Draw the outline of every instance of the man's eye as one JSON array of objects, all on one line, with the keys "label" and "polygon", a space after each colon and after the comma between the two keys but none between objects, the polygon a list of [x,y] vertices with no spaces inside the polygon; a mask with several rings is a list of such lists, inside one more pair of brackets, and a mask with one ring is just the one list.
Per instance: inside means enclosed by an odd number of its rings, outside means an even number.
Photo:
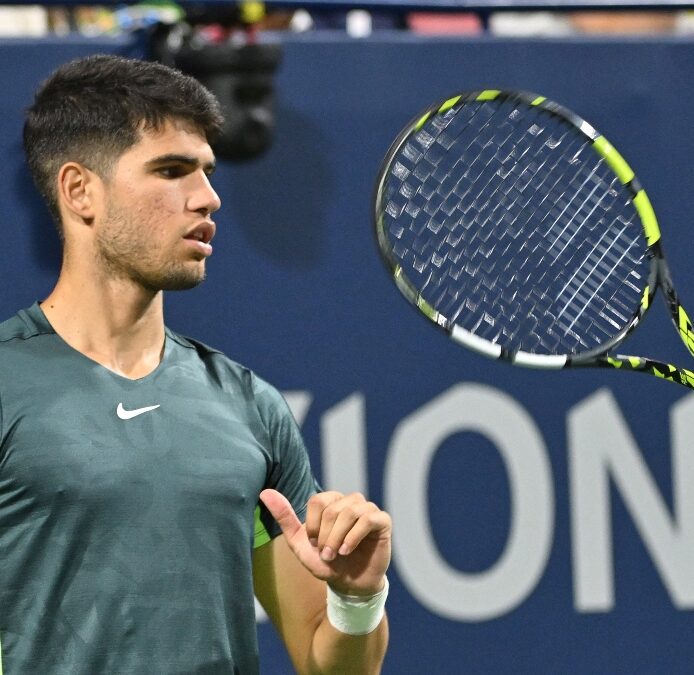
[{"label": "man's eye", "polygon": [[167,167],[161,167],[157,170],[159,174],[167,178],[178,178],[184,176],[186,173],[186,168],[179,166],[171,166]]}]

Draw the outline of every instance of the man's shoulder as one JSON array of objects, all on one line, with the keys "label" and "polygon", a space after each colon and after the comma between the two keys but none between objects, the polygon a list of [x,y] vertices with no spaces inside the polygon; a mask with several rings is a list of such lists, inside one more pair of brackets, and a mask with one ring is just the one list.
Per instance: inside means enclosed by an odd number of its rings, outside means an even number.
[{"label": "man's shoulder", "polygon": [[212,369],[226,373],[231,377],[249,382],[255,378],[254,373],[247,367],[230,358],[221,350],[210,346],[202,341],[183,335],[174,331],[167,327],[167,336],[184,349],[189,351],[190,355],[198,359],[205,364],[206,369]]},{"label": "man's shoulder", "polygon": [[281,396],[276,388],[250,368],[232,359],[219,349],[210,346],[205,343],[173,331],[167,327],[167,335],[180,346],[188,350],[204,363],[205,369],[215,373],[215,378],[222,382],[233,381],[240,384],[254,400],[269,398],[273,400]]},{"label": "man's shoulder", "polygon": [[229,358],[224,352],[203,342],[172,330],[167,327],[166,330],[168,337],[182,347],[189,350],[203,360],[212,360],[224,363],[236,369],[248,370],[247,368]]},{"label": "man's shoulder", "polygon": [[26,340],[46,332],[32,317],[32,308],[21,310],[15,315],[0,322],[0,345],[4,343],[10,343],[16,340]]}]

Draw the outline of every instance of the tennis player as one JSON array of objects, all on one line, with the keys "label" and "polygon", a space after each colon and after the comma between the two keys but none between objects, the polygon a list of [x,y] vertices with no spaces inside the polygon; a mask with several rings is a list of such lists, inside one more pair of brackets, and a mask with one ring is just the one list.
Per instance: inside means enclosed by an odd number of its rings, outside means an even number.
[{"label": "tennis player", "polygon": [[218,351],[168,330],[163,319],[163,291],[192,288],[203,280],[220,201],[208,180],[216,162],[209,144],[222,125],[218,101],[195,80],[162,65],[108,56],[93,56],[63,65],[41,86],[27,115],[24,137],[27,160],[38,187],[58,223],[64,247],[62,270],[51,295],[0,324],[0,646],[5,675],[194,674],[254,674],[259,670],[253,589],[281,636],[298,673],[374,673],[380,670],[389,637],[384,611],[391,530],[390,517],[362,496],[318,491],[297,426],[280,394],[271,386]]}]

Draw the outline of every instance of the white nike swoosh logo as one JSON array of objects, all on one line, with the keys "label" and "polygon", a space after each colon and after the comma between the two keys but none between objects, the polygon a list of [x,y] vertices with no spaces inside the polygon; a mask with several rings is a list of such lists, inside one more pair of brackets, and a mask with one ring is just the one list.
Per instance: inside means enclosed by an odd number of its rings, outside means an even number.
[{"label": "white nike swoosh logo", "polygon": [[160,404],[140,408],[131,410],[126,410],[120,402],[117,407],[117,416],[121,419],[125,420],[130,419],[147,412],[151,411],[160,407]]}]

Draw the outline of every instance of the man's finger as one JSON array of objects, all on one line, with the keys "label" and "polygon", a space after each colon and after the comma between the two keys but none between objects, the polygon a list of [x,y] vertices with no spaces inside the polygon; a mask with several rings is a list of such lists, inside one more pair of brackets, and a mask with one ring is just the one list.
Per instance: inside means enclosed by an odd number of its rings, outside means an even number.
[{"label": "man's finger", "polygon": [[301,528],[301,523],[288,500],[279,492],[273,489],[265,489],[260,493],[259,497],[270,513],[277,522],[285,536],[290,540]]},{"label": "man's finger", "polygon": [[345,535],[338,551],[340,555],[348,555],[354,551],[366,538],[376,538],[381,539],[390,537],[392,525],[390,517],[386,512],[378,510],[364,513],[349,531]]},{"label": "man's finger", "polygon": [[324,513],[326,509],[332,504],[344,498],[344,494],[334,491],[327,491],[314,494],[309,500],[307,505],[306,524],[306,529],[309,539],[317,544],[322,527],[324,532],[329,532],[329,527],[326,528],[325,520],[329,520],[331,525],[338,513],[333,513],[331,517],[325,518]]},{"label": "man's finger", "polygon": [[339,552],[345,542],[350,553],[361,541],[375,530],[380,530],[380,525],[376,524],[375,516],[380,512],[377,506],[370,502],[364,502],[360,504],[346,506],[339,514],[326,538],[324,546],[335,552]]}]

